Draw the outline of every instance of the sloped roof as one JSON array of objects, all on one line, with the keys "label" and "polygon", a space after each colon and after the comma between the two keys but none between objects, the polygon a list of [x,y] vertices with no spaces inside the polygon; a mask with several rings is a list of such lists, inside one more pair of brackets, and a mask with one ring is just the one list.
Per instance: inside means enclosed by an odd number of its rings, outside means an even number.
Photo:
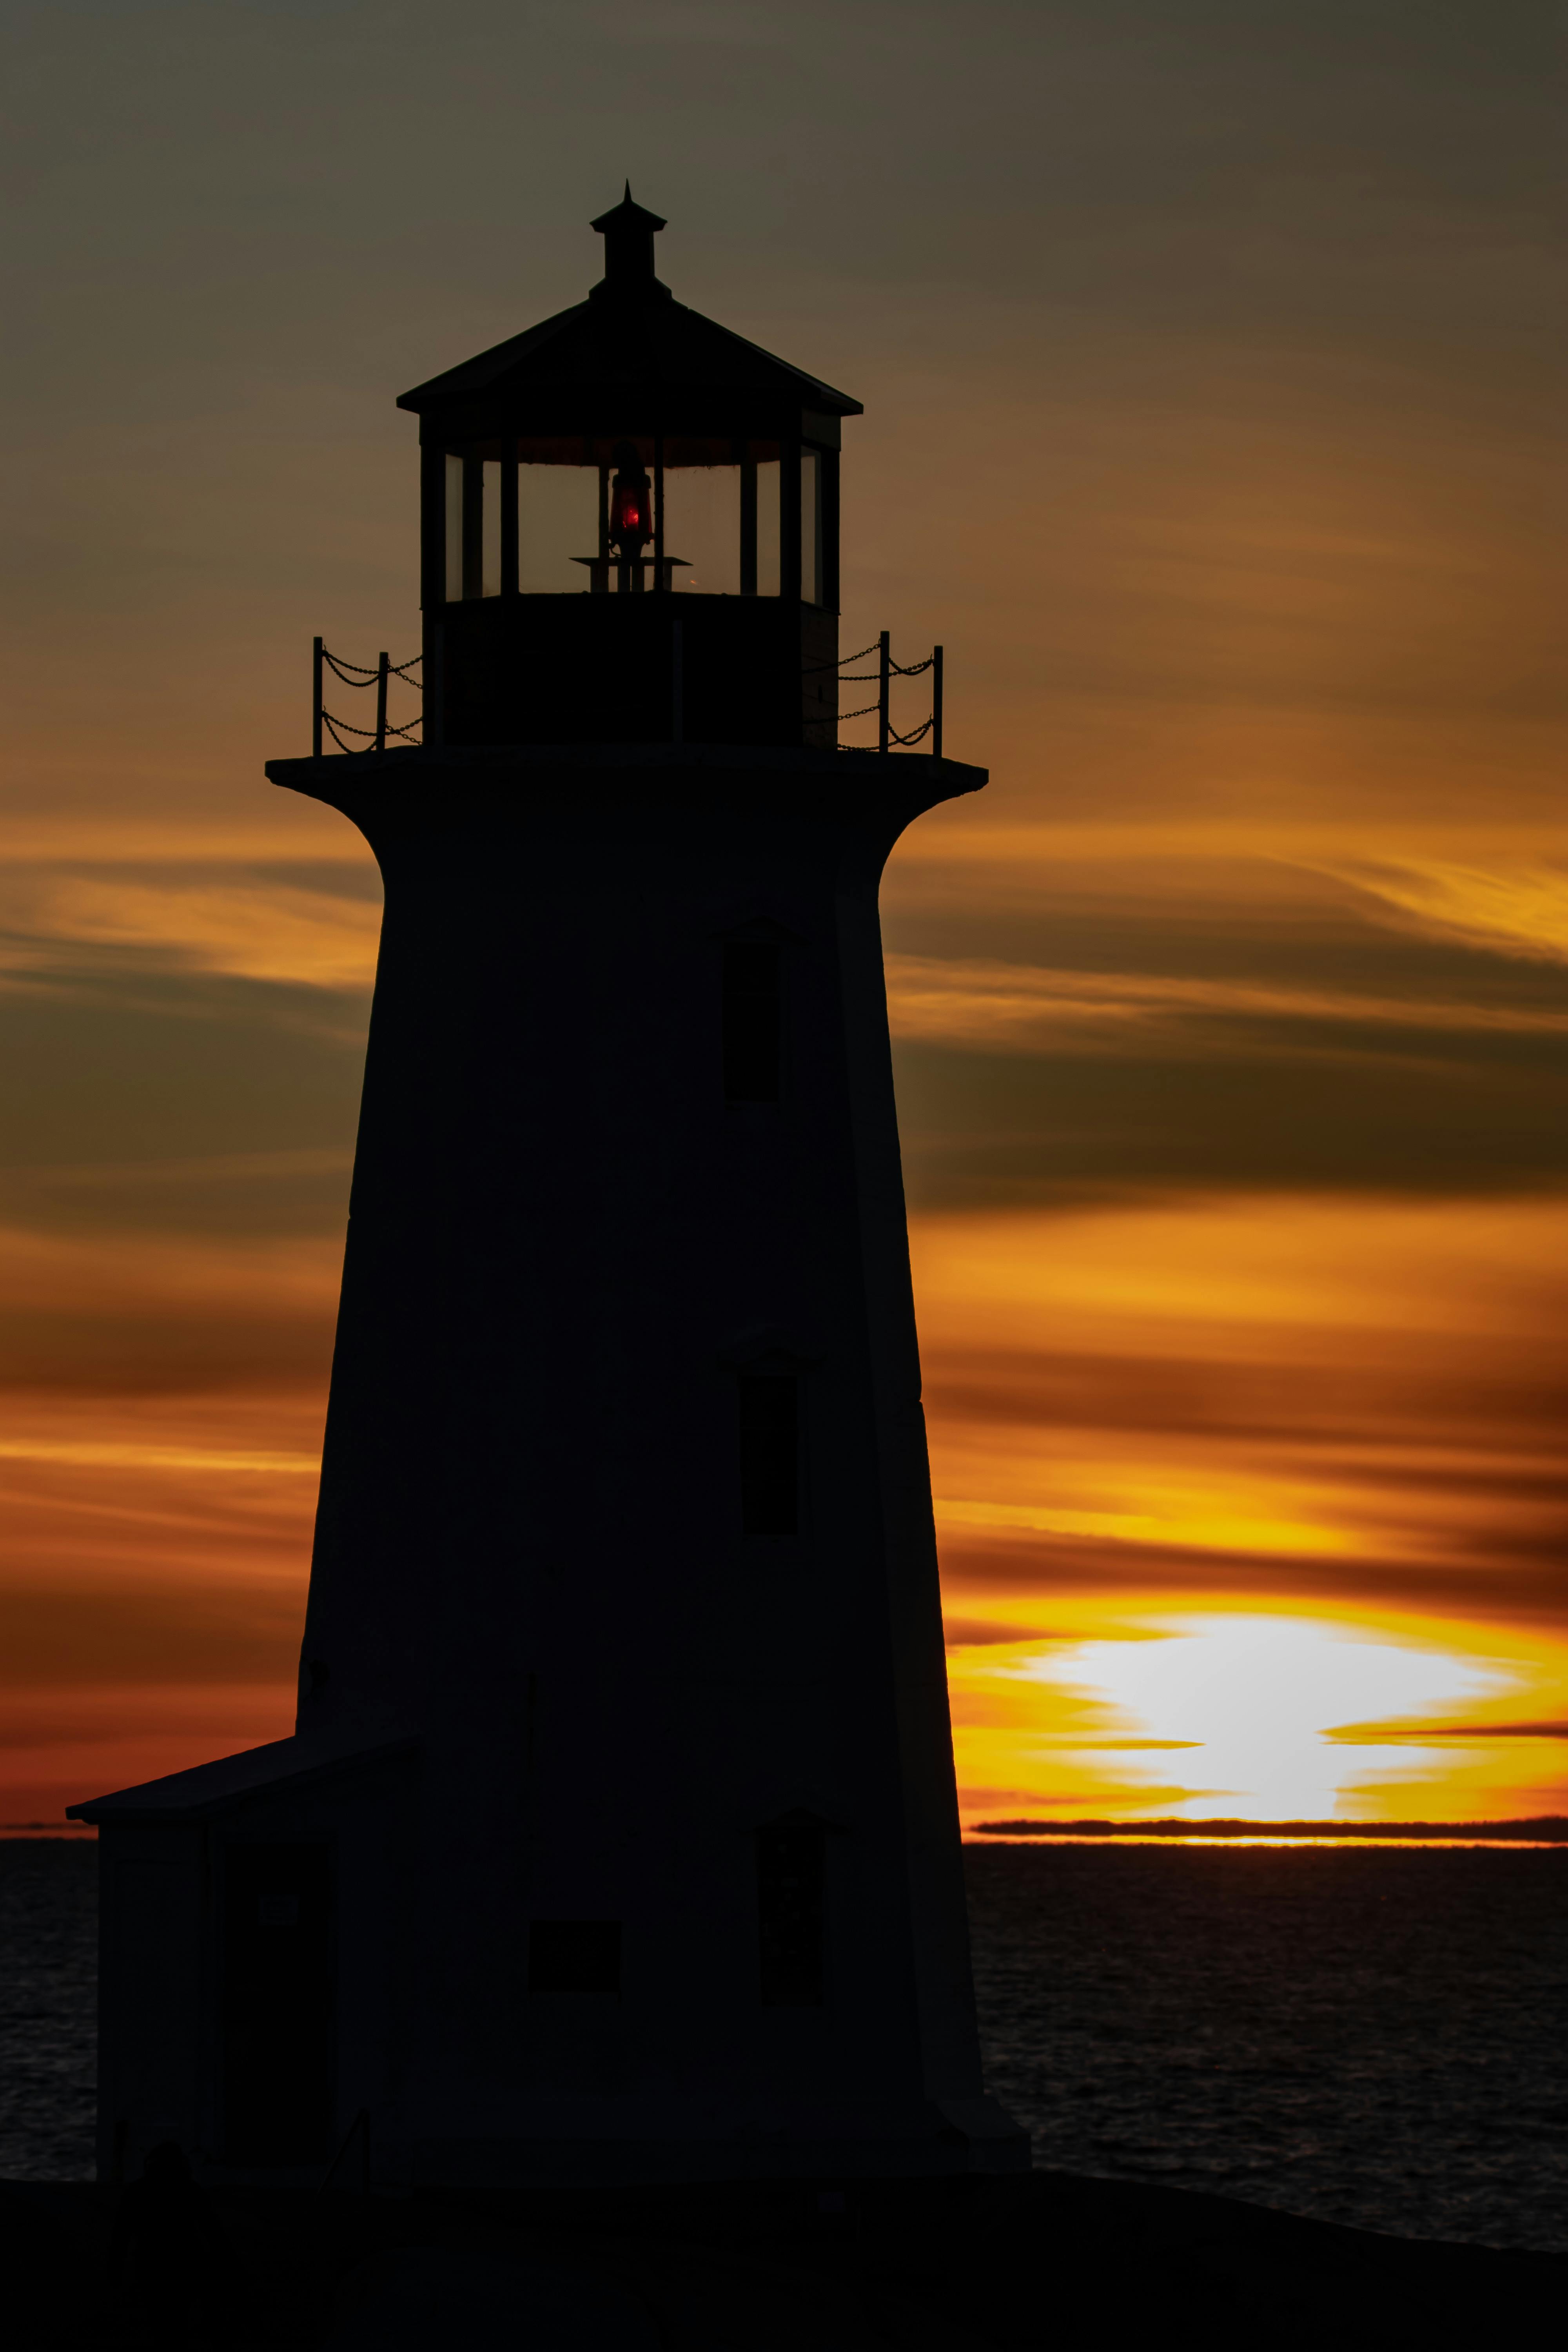
[{"label": "sloped roof", "polygon": [[863,413],[860,403],[676,300],[652,270],[653,236],[664,223],[632,202],[628,189],[625,201],[592,225],[606,240],[606,273],[587,299],[400,395],[398,406],[421,414],[450,408],[498,411],[576,395],[591,401],[605,394],[654,395],[664,407],[676,405],[683,394],[699,400],[718,395],[841,416]]},{"label": "sloped roof", "polygon": [[841,416],[862,414],[862,404],[673,299],[640,305],[635,343],[629,347],[623,305],[596,304],[592,297],[403,394],[396,404],[416,414],[479,398],[503,404],[508,394],[570,387],[620,388],[656,383],[663,389],[742,390],[775,395],[784,402]]},{"label": "sloped roof", "polygon": [[413,1752],[418,1742],[411,1737],[352,1749],[296,1735],[67,1808],[68,1818],[96,1822],[105,1819],[202,1815],[269,1789],[331,1777]]}]

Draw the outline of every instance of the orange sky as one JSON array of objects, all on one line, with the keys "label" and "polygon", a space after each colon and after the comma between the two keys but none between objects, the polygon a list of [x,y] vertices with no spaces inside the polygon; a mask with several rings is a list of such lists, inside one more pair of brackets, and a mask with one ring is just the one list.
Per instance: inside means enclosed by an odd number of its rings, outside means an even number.
[{"label": "orange sky", "polygon": [[56,1822],[67,1801],[287,1730],[379,896],[369,859],[344,823],[267,788],[261,761],[304,749],[310,635],[360,659],[416,646],[414,449],[395,392],[580,295],[598,263],[585,224],[624,176],[671,219],[659,264],[680,295],[866,400],[846,439],[846,643],[948,647],[950,750],[993,768],[991,791],[924,819],[894,858],[885,919],[965,1811],[1498,1816],[1568,1809],[1563,1471],[1568,863],[1550,480],[1562,404],[1541,334],[1551,257],[1534,16],[1511,3],[1453,24],[1415,5],[578,5],[528,13],[458,0],[434,28],[389,7],[123,10],[68,3],[20,20],[16,294],[32,362],[5,395],[22,471],[4,593],[12,663],[0,847],[0,1166],[1,1822]]}]

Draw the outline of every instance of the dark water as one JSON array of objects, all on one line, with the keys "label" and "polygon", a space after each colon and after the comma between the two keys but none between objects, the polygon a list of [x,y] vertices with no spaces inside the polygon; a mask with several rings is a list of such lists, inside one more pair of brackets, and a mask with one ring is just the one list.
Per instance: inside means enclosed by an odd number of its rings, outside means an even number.
[{"label": "dark water", "polygon": [[1382,2231],[1568,2252],[1568,1851],[1072,1847],[973,1850],[967,1854],[977,1981],[989,2086],[1031,2130],[1038,2165],[1214,2191]]},{"label": "dark water", "polygon": [[93,1841],[0,1841],[0,2179],[83,2179],[92,2174],[96,2054],[97,1853]]},{"label": "dark water", "polygon": [[[1119,1848],[971,1849],[968,1863],[978,1990],[990,2086],[1032,2131],[1040,2165],[1199,2188],[1394,2233],[1568,2252],[1568,1851]],[[96,1853],[91,1845],[0,1844],[0,2178],[83,2179],[91,2173]]]}]

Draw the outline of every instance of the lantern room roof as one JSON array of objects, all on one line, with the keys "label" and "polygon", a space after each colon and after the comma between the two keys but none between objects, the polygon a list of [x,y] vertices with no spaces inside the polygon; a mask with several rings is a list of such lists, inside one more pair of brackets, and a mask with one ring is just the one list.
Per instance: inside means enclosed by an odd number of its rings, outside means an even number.
[{"label": "lantern room roof", "polygon": [[623,201],[591,224],[605,239],[605,275],[587,299],[403,394],[396,404],[429,419],[437,432],[478,435],[515,428],[567,432],[606,428],[613,414],[626,424],[766,432],[805,409],[835,419],[862,413],[860,403],[678,301],[653,272],[653,239],[665,222],[633,201],[628,185]]}]

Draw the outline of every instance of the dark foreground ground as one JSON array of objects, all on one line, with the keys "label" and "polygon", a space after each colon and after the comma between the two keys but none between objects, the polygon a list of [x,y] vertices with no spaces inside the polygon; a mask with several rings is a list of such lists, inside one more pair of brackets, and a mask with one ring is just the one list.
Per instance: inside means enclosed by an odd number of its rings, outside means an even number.
[{"label": "dark foreground ground", "polygon": [[188,2217],[188,2254],[178,2260],[116,2240],[116,2192],[85,2184],[0,2182],[0,2244],[6,2341],[12,2352],[66,2352],[106,2346],[344,2352],[982,2352],[982,2347],[1147,2346],[1163,2352],[1513,2345],[1552,2340],[1568,2289],[1568,2256],[1392,2239],[1180,2189],[1041,2173],[1019,2179],[818,2187],[778,2186],[392,2199],[343,2192],[224,2191]]}]

